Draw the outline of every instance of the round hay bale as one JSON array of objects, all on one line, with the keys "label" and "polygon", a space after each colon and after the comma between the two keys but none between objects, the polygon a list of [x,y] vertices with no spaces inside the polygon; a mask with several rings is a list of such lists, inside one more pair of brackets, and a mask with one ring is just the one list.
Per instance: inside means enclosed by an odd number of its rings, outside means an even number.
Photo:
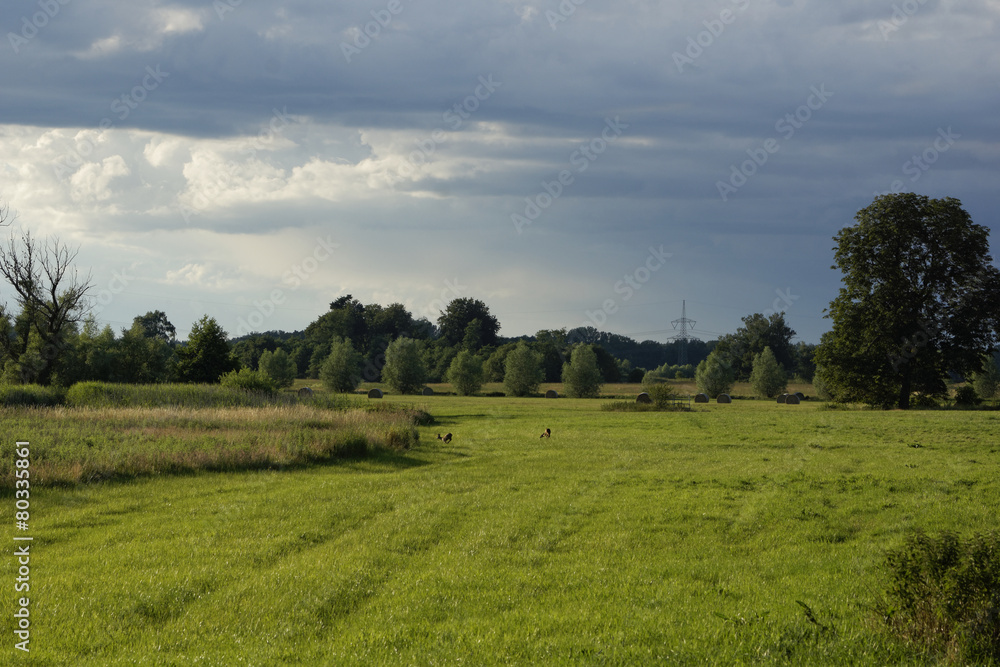
[{"label": "round hay bale", "polygon": [[383,393],[380,389],[376,388],[371,388],[373,389],[369,390],[367,395],[369,399],[379,399],[383,398]]},{"label": "round hay bale", "polygon": [[795,396],[801,401],[805,400],[805,395],[801,392],[795,392]]},{"label": "round hay bale", "polygon": [[694,403],[709,403],[710,399],[708,395],[704,393],[700,393],[694,396]]},{"label": "round hay bale", "polygon": [[636,398],[636,403],[641,404],[652,404],[652,400],[649,394],[645,392],[641,392]]},{"label": "round hay bale", "polygon": [[789,394],[786,400],[786,404],[791,405],[800,405],[800,400],[797,395],[793,394]]},{"label": "round hay bale", "polygon": [[558,398],[558,394],[555,390],[551,389],[548,389],[545,394],[545,398],[554,399],[554,398]]},{"label": "round hay bale", "polygon": [[731,404],[732,400],[731,396],[727,394],[720,394],[717,398],[717,403],[722,404]]},{"label": "round hay bale", "polygon": [[788,394],[783,394],[777,397],[777,403],[780,404],[785,404],[787,400]]},{"label": "round hay bale", "polygon": [[425,396],[430,396],[434,395],[434,392],[432,388],[428,387],[424,387],[422,391],[422,395]]},{"label": "round hay bale", "polygon": [[312,397],[313,393],[312,389],[308,387],[303,387],[298,390],[297,394],[300,399],[307,399]]}]

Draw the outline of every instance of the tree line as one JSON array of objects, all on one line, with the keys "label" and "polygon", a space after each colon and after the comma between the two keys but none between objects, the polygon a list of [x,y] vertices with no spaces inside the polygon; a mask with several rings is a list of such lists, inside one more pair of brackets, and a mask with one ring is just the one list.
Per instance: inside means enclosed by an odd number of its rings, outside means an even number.
[{"label": "tree line", "polygon": [[691,364],[680,364],[682,342],[640,341],[588,327],[537,331],[534,336],[500,337],[500,323],[482,300],[461,297],[450,302],[435,322],[415,317],[401,304],[363,304],[349,295],[339,297],[303,331],[256,333],[232,340],[213,317],[206,315],[193,325],[187,341],[177,342],[175,327],[162,311],[147,312],[119,333],[87,316],[92,281],[72,267],[76,253],[55,239],[42,243],[26,232],[0,247],[0,274],[16,295],[16,311],[0,305],[0,359],[3,382],[68,385],[85,380],[134,383],[213,382],[239,373],[252,384],[252,373],[286,387],[296,378],[319,378],[332,387],[353,388],[361,382],[385,382],[400,391],[417,391],[427,382],[450,381],[464,393],[487,382],[503,382],[507,393],[518,395],[535,390],[541,382],[569,382],[572,394],[589,395],[602,383],[629,382],[659,383],[693,376],[701,390],[713,395],[727,391],[735,381],[751,382],[756,392],[767,397],[783,390],[790,377],[812,383],[827,398],[887,408],[937,400],[948,394],[947,379],[971,379],[976,389],[969,399],[992,397],[1000,380],[997,360],[1000,313],[1000,275],[988,251],[988,228],[973,223],[958,201],[903,194],[880,196],[835,237],[834,269],[842,270],[844,286],[827,311],[833,325],[818,346],[797,342],[782,313],[747,315],[737,331],[713,341],[688,340],[685,352]]}]

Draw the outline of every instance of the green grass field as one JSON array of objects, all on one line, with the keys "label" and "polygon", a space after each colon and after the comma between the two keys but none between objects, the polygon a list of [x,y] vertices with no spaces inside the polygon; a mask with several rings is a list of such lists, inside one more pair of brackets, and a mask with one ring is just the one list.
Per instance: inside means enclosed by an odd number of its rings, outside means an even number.
[{"label": "green grass field", "polygon": [[[613,413],[600,410],[601,400],[428,397],[386,397],[429,411],[439,423],[419,428],[420,442],[410,450],[280,470],[192,473],[33,490],[31,510],[31,664],[338,664],[936,664],[884,634],[872,609],[882,587],[884,554],[917,528],[973,533],[995,527],[1000,498],[1000,411],[827,411],[814,402],[789,407],[762,400],[697,406],[691,413]],[[2,572],[4,654],[26,662],[13,647],[15,562],[6,548]],[[44,409],[23,416],[39,420],[31,434],[33,453],[45,448]],[[1,497],[8,544],[13,530],[14,498]],[[25,437],[5,423],[4,443]],[[455,434],[450,445],[435,439],[438,432]],[[553,438],[538,438],[547,426]]]}]

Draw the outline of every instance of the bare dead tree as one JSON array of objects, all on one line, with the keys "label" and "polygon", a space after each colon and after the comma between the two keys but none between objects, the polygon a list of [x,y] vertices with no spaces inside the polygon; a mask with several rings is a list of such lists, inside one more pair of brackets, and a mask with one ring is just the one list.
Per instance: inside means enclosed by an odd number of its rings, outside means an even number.
[{"label": "bare dead tree", "polygon": [[73,265],[79,250],[72,250],[57,239],[53,239],[43,244],[34,239],[29,232],[23,232],[19,238],[12,234],[6,245],[0,247],[0,274],[14,289],[21,312],[18,318],[20,325],[16,342],[9,341],[11,356],[19,357],[29,350],[31,332],[36,332],[41,345],[39,366],[36,379],[45,385],[50,381],[56,362],[64,347],[64,338],[75,323],[82,321],[88,309],[87,294],[93,287],[91,275],[81,277]]}]

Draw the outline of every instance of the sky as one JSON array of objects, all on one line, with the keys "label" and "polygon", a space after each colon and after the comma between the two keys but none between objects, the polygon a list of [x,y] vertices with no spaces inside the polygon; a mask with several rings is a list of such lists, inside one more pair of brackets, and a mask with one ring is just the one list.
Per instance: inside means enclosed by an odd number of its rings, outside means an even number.
[{"label": "sky", "polygon": [[[693,335],[706,341],[736,330],[745,315],[783,311],[798,340],[815,343],[831,324],[823,315],[841,283],[833,268],[833,237],[879,194],[890,191],[959,198],[975,222],[997,230],[1000,162],[1000,0],[733,0],[658,2],[635,0],[368,0],[348,3],[308,0],[253,3],[242,0],[7,0],[0,8],[0,198],[17,216],[5,235],[23,230],[79,249],[75,265],[93,281],[92,314],[118,330],[149,310],[164,310],[182,339],[201,316],[211,315],[233,336],[255,331],[302,329],[346,293],[365,303],[400,303],[433,322],[452,298],[480,298],[500,321],[503,336],[533,335],[537,330],[590,326],[642,340],[666,341],[679,333],[683,312]],[[14,305],[10,287],[0,286],[0,300]]]}]

